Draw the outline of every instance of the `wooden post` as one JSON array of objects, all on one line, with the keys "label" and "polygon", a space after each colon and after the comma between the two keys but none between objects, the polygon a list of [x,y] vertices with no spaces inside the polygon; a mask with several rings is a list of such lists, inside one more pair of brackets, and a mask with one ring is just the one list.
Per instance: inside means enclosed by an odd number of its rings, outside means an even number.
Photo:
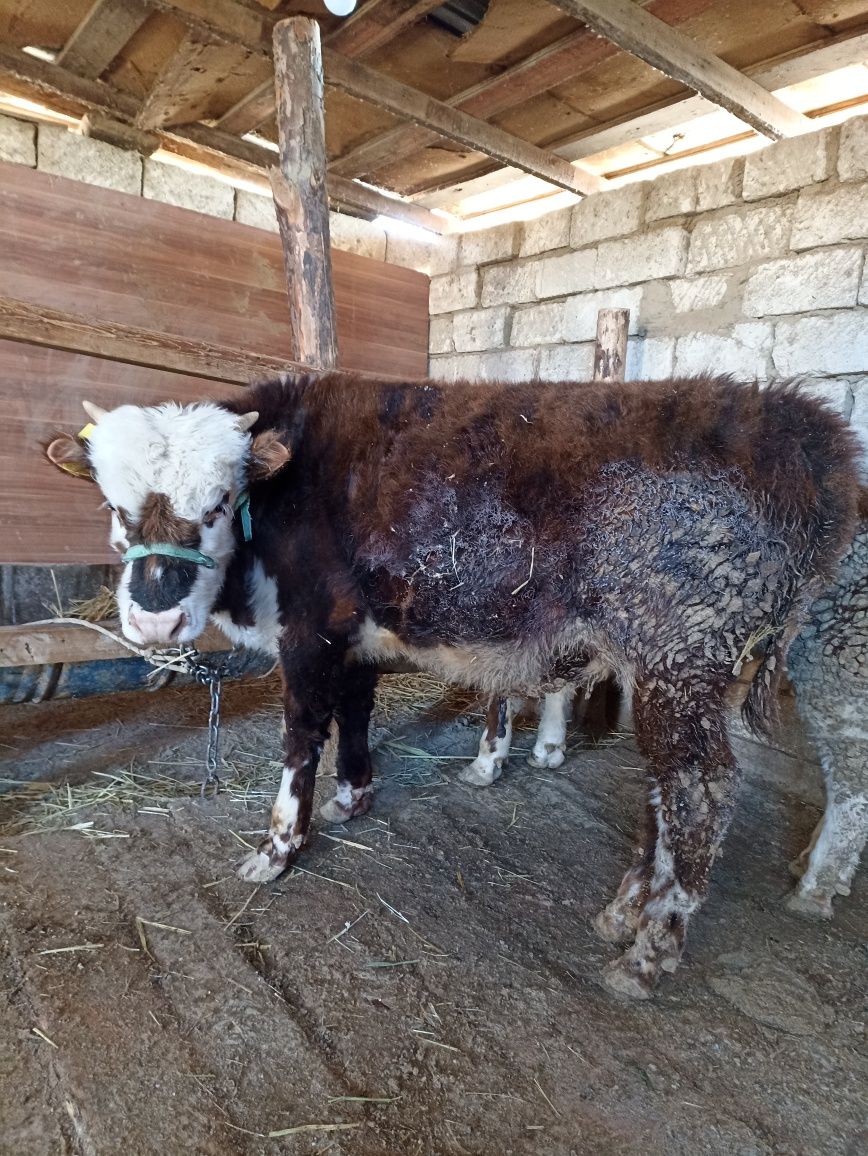
[{"label": "wooden post", "polygon": [[323,104],[323,77],[319,27],[314,19],[296,17],[277,22],[273,34],[276,95],[281,166],[270,173],[283,248],[289,306],[293,359],[315,368],[331,368],[337,366],[338,352],[332,283]]},{"label": "wooden post", "polygon": [[602,309],[598,313],[593,372],[593,381],[598,382],[623,382],[625,373],[629,316],[629,309]]}]

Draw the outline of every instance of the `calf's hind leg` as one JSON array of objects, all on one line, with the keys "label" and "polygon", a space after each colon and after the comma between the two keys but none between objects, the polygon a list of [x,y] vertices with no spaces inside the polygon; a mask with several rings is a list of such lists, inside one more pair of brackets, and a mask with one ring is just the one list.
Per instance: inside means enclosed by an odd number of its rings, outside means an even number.
[{"label": "calf's hind leg", "polygon": [[635,998],[648,998],[661,973],[675,971],[683,949],[689,918],[706,896],[710,871],[732,815],[739,777],[726,732],[723,693],[725,682],[696,680],[678,685],[651,680],[638,685],[634,700],[635,729],[640,750],[647,760],[650,783],[649,799],[656,818],[656,838],[649,878],[642,879],[640,891],[647,895],[639,912],[634,943],[604,973],[604,981],[614,992]]},{"label": "calf's hind leg", "polygon": [[508,759],[512,737],[512,722],[522,705],[522,699],[501,698],[494,696],[489,701],[486,717],[485,729],[480,739],[478,755],[470,764],[459,773],[459,779],[467,784],[480,787],[490,785],[502,774],[502,770]]},{"label": "calf's hind leg", "polygon": [[539,726],[535,745],[527,760],[530,766],[541,769],[556,769],[564,762],[567,729],[576,688],[572,685],[567,685],[559,691],[546,694],[541,705]]},{"label": "calf's hind leg", "polygon": [[337,783],[335,796],[320,807],[320,816],[330,823],[342,823],[369,811],[373,798],[372,781],[372,768],[369,745],[369,727],[378,675],[375,667],[362,664],[353,664],[347,668],[337,690],[334,713],[338,728],[338,738],[336,760]]}]

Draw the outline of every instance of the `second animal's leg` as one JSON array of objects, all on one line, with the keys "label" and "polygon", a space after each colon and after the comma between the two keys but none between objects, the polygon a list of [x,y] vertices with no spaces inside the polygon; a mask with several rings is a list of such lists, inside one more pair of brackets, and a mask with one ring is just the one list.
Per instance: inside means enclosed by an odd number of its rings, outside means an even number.
[{"label": "second animal's leg", "polygon": [[638,929],[640,915],[648,898],[654,866],[657,838],[657,809],[649,800],[646,810],[646,828],[643,846],[637,850],[634,862],[623,878],[615,897],[594,920],[594,925],[601,938],[618,946],[625,947],[634,941]]},{"label": "second animal's leg", "polygon": [[633,945],[604,972],[604,981],[613,991],[635,998],[648,998],[661,973],[675,971],[683,949],[689,919],[706,895],[711,868],[732,816],[739,775],[725,729],[724,680],[717,682],[695,678],[689,683],[671,684],[653,679],[639,683],[633,702],[637,740],[647,762],[651,785],[649,797],[657,818],[653,866]]},{"label": "second animal's leg", "polygon": [[336,762],[337,782],[335,796],[320,807],[320,814],[327,822],[342,823],[369,811],[373,798],[371,761],[368,738],[370,721],[378,675],[375,667],[362,664],[353,664],[347,668],[337,690],[334,714],[338,727],[338,736]]},{"label": "second animal's leg", "polygon": [[541,709],[537,738],[532,752],[526,761],[533,767],[543,769],[555,769],[564,762],[567,729],[575,690],[575,686],[567,685],[562,690],[545,695]]},{"label": "second animal's leg", "polygon": [[476,786],[488,786],[501,776],[503,767],[508,759],[512,737],[512,723],[515,715],[521,708],[522,700],[493,697],[489,700],[485,729],[479,743],[479,751],[476,759],[459,773],[459,779],[468,784]]}]

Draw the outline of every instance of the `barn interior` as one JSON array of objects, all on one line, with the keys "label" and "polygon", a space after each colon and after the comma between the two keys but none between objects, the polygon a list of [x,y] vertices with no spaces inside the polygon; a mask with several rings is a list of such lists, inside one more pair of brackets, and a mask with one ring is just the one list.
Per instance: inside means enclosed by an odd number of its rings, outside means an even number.
[{"label": "barn interior", "polygon": [[[117,566],[93,489],[60,475],[42,454],[52,435],[83,425],[82,397],[102,406],[222,397],[286,368],[339,366],[382,377],[523,381],[650,379],[715,370],[762,381],[794,375],[868,439],[868,0],[458,0],[360,0],[306,0],[0,0],[0,479],[0,840],[2,953],[0,1151],[20,1153],[329,1153],[351,1156],[517,1153],[836,1154],[868,1151],[867,912],[863,867],[827,922],[793,912],[791,864],[805,848],[825,805],[819,757],[785,688],[780,728],[763,744],[732,722],[745,782],[735,821],[680,969],[647,1004],[618,1003],[598,980],[614,950],[595,936],[591,920],[612,895],[638,837],[645,777],[626,709],[609,733],[591,735],[578,704],[561,768],[527,767],[535,720],[523,716],[503,778],[481,791],[457,778],[476,752],[485,702],[416,671],[383,675],[371,729],[377,785],[375,809],[349,826],[316,821],[313,844],[279,882],[253,889],[235,876],[237,863],[266,828],[281,764],[279,673],[260,655],[233,655],[222,688],[218,794],[199,797],[208,748],[209,693],[182,662],[154,664],[120,639],[112,592]],[[214,669],[230,655],[215,626],[198,646]],[[314,37],[318,68],[303,67],[289,49]],[[318,779],[318,802],[328,797],[334,769],[328,749]]]}]

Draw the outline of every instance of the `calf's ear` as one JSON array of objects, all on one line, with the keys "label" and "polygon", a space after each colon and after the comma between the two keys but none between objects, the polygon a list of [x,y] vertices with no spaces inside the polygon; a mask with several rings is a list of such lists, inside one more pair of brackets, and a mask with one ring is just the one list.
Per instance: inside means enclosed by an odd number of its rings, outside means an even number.
[{"label": "calf's ear", "polygon": [[290,449],[282,442],[278,433],[273,430],[267,430],[253,437],[250,453],[248,476],[250,481],[263,480],[272,476],[278,472],[290,461],[292,454]]},{"label": "calf's ear", "polygon": [[85,446],[80,439],[69,434],[62,434],[51,442],[45,449],[46,456],[56,467],[71,475],[91,482],[95,481]]}]

